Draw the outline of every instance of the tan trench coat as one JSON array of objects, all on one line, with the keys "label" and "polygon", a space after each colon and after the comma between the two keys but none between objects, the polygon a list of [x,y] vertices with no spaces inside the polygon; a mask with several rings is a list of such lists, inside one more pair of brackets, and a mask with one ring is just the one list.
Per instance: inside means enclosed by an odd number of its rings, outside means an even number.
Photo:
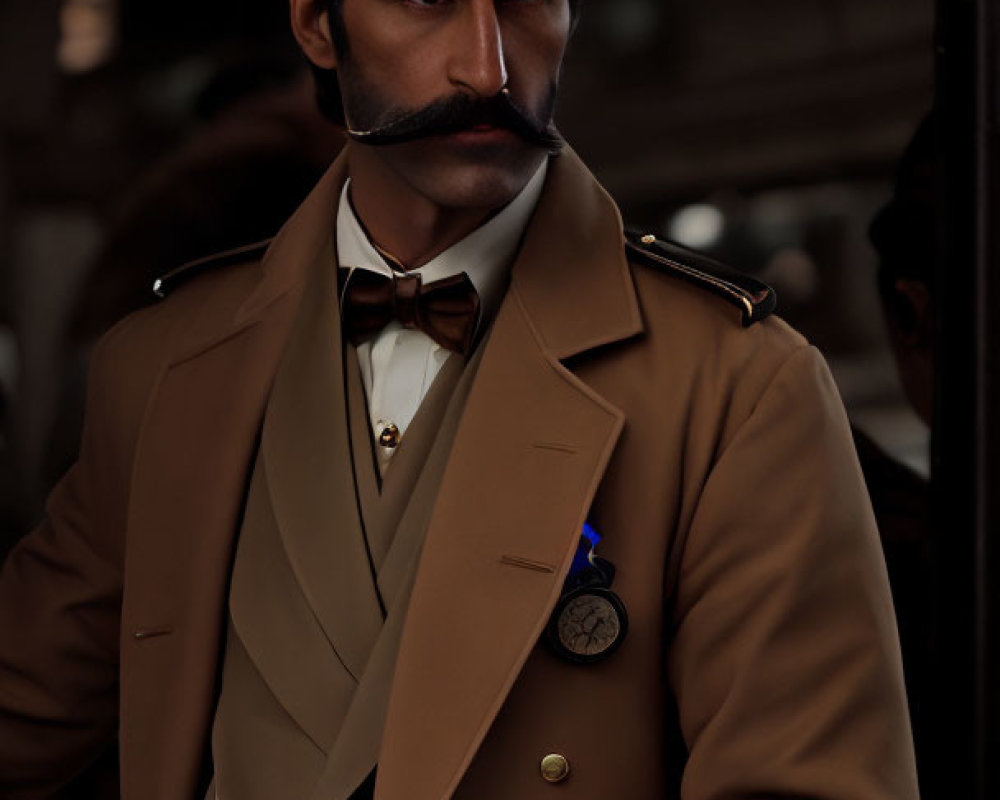
[{"label": "tan trench coat", "polygon": [[[703,290],[626,257],[618,210],[574,154],[555,158],[466,407],[434,511],[403,636],[379,764],[377,796],[383,800],[650,799],[680,795],[687,800],[796,797],[829,800],[913,800],[917,793],[893,612],[876,532],[842,406],[823,360],[800,336],[774,317],[744,330],[736,308]],[[251,461],[271,382],[312,261],[328,255],[344,162],[336,163],[261,259],[251,255],[187,280],[162,303],[125,320],[105,337],[94,356],[81,458],[53,493],[45,522],[12,553],[0,579],[0,795],[38,798],[70,778],[119,733],[123,796],[129,800],[190,800],[202,792],[209,730],[214,711],[228,578]],[[617,565],[616,589],[629,611],[631,628],[623,647],[597,666],[571,665],[537,643],[559,594],[585,518],[603,532],[602,554]],[[571,776],[558,786],[541,780],[538,762],[549,752],[567,757]]]}]

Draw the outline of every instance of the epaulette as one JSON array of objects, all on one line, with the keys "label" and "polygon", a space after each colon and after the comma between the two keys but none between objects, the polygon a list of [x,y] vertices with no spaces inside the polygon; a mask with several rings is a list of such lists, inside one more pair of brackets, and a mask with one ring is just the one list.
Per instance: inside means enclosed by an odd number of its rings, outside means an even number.
[{"label": "epaulette", "polygon": [[774,312],[776,305],[776,295],[771,286],[703,255],[671,242],[661,240],[653,235],[626,230],[626,248],[630,255],[643,263],[687,281],[719,296],[741,309],[743,327],[747,327],[768,317]]},{"label": "epaulette", "polygon": [[243,246],[189,262],[172,270],[153,282],[153,292],[159,298],[164,298],[179,285],[191,279],[211,270],[249,261],[263,256],[272,240],[268,239],[260,242]]}]

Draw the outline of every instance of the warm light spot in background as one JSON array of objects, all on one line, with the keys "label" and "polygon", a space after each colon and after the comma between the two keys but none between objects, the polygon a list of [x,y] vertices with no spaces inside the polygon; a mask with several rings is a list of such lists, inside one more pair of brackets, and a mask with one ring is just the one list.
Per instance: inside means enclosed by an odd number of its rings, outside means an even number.
[{"label": "warm light spot in background", "polygon": [[63,71],[75,74],[91,71],[105,63],[113,54],[117,41],[117,0],[66,0],[60,12],[60,41],[57,52],[57,62]]}]

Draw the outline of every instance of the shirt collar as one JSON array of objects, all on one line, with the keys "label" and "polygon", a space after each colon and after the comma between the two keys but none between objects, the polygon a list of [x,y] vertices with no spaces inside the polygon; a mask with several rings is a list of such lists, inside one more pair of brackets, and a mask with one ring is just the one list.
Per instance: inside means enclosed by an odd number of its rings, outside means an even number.
[{"label": "shirt collar", "polygon": [[[421,275],[425,284],[466,271],[479,295],[485,318],[492,317],[502,300],[508,270],[518,250],[526,226],[534,211],[542,191],[548,166],[547,158],[522,190],[510,203],[484,224],[426,264],[407,273]],[[390,276],[394,271],[369,239],[357,218],[348,197],[350,182],[348,178],[341,193],[337,219],[336,245],[340,266],[347,268],[362,268]]]}]

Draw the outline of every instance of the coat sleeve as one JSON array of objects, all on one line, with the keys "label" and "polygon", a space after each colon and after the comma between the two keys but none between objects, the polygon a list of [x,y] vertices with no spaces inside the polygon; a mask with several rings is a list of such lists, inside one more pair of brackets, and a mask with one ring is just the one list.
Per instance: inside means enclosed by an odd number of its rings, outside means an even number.
[{"label": "coat sleeve", "polygon": [[0,570],[0,798],[50,798],[110,747],[118,727],[118,667],[122,572],[121,540],[127,475],[114,456],[113,434],[98,441],[97,431],[106,430],[114,411],[100,348],[92,360],[85,426],[78,461],[51,493],[42,524],[14,547]]},{"label": "coat sleeve", "polygon": [[918,795],[894,614],[877,530],[839,396],[823,359],[813,347],[803,346],[787,358],[719,455],[705,483],[682,550],[668,669],[689,754],[682,785],[683,800],[742,800],[790,797],[821,800],[915,800]]}]

